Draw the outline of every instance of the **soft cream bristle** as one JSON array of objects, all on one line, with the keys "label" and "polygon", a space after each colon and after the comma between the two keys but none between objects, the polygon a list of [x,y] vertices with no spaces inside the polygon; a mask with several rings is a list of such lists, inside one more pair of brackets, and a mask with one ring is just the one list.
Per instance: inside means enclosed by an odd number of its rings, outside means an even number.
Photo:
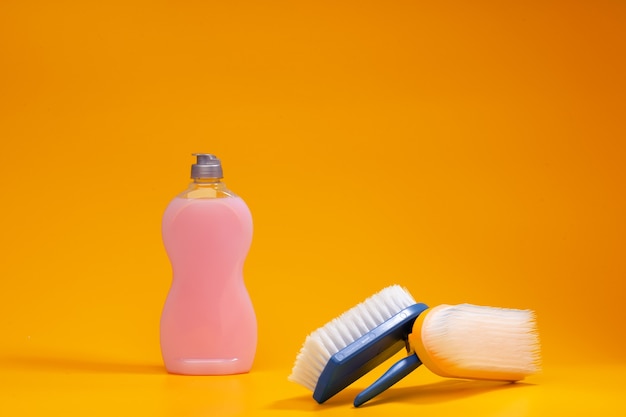
[{"label": "soft cream bristle", "polygon": [[398,285],[393,285],[380,291],[307,336],[303,345],[296,358],[289,380],[297,383],[313,391],[324,368],[333,355],[405,308],[415,304],[415,300],[406,289]]},{"label": "soft cream bristle", "polygon": [[433,308],[424,319],[421,331],[422,344],[426,352],[422,352],[424,364],[439,375],[473,379],[519,380],[540,370],[540,345],[536,325],[534,311],[489,307],[464,304],[454,306],[443,305]]}]

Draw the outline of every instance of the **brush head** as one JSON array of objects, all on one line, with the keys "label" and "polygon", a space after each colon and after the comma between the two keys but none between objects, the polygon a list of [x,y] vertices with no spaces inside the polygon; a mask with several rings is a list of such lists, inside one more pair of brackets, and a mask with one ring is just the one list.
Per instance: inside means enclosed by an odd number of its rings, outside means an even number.
[{"label": "brush head", "polygon": [[411,329],[416,317],[428,307],[422,304],[417,304],[408,291],[401,286],[393,285],[380,291],[307,336],[303,345],[296,358],[289,380],[297,383],[314,392],[314,398],[321,403],[403,348],[405,344],[404,340]]},{"label": "brush head", "polygon": [[540,347],[534,312],[527,310],[509,309],[462,304],[453,306],[449,305],[441,305],[428,310],[420,315],[415,322],[409,342],[423,363],[433,372],[442,376],[460,378],[517,381],[540,370]]}]

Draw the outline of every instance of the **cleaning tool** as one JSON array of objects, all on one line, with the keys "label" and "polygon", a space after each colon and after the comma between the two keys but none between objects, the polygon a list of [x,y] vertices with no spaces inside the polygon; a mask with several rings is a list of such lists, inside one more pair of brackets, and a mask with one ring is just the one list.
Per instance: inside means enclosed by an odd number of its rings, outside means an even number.
[{"label": "cleaning tool", "polygon": [[359,406],[382,392],[423,364],[434,373],[446,377],[511,381],[517,381],[539,370],[539,343],[533,311],[469,305],[442,305],[431,308],[422,303],[417,303],[405,288],[395,285],[386,288],[312,333],[307,337],[298,355],[289,379],[313,391],[313,398],[319,403],[323,403],[405,347],[409,354],[395,364],[377,380],[355,398],[354,405]]},{"label": "cleaning tool", "polygon": [[334,319],[323,327],[316,330],[307,337],[297,357],[289,380],[300,384],[312,391],[314,399],[321,404],[395,354],[407,345],[405,341],[415,320],[421,312],[427,309],[426,305],[416,303],[408,292],[397,284],[386,288]]}]

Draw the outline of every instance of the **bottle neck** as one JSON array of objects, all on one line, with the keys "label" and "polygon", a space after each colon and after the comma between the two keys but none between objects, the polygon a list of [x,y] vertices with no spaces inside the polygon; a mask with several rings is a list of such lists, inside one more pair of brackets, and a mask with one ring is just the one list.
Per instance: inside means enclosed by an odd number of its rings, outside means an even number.
[{"label": "bottle neck", "polygon": [[211,185],[219,184],[223,184],[220,178],[193,178],[193,183],[195,184],[212,186]]},{"label": "bottle neck", "polygon": [[220,198],[235,197],[236,195],[226,187],[226,185],[222,182],[220,178],[193,178],[193,181],[189,185],[189,186],[180,196],[181,198],[198,199],[205,199]]}]

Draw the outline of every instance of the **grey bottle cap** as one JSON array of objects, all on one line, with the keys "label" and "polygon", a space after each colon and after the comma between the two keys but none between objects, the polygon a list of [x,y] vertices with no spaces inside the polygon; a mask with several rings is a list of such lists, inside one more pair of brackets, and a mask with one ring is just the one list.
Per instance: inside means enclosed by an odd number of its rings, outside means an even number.
[{"label": "grey bottle cap", "polygon": [[192,155],[197,157],[196,163],[192,165],[191,170],[191,178],[214,178],[219,179],[223,178],[222,166],[220,161],[215,155],[209,154],[200,153],[196,153]]}]

